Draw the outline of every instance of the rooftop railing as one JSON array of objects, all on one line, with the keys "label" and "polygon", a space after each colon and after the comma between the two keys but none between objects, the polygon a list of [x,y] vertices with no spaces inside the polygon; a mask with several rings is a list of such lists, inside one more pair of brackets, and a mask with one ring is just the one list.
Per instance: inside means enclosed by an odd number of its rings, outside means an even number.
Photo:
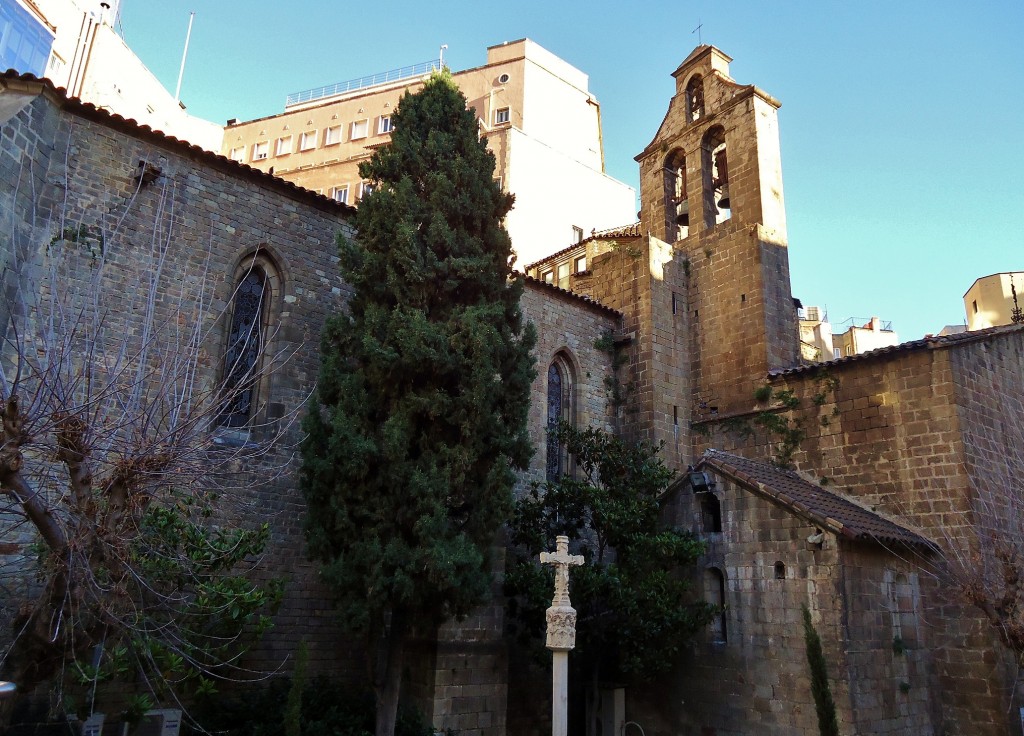
[{"label": "rooftop railing", "polygon": [[331,85],[318,87],[287,95],[286,102],[286,107],[334,96],[357,90],[426,74],[439,67],[439,59],[435,59],[419,63]]}]

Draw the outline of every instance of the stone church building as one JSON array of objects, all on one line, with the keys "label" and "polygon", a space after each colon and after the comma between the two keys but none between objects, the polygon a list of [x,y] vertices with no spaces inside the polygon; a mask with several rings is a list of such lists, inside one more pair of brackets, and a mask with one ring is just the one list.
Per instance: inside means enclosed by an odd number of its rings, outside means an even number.
[{"label": "stone church building", "polygon": [[[650,144],[639,155],[642,209],[639,223],[600,233],[527,267],[524,315],[538,327],[537,370],[530,421],[536,453],[525,479],[543,479],[559,458],[548,457],[545,430],[552,416],[664,444],[663,457],[681,473],[667,496],[666,523],[694,530],[709,546],[693,577],[697,591],[723,611],[670,675],[654,685],[627,687],[616,731],[633,721],[649,735],[817,734],[817,725],[804,646],[801,609],[806,606],[822,639],[842,734],[1002,734],[1019,728],[1016,673],[990,625],[938,574],[937,546],[954,546],[987,581],[999,540],[1018,541],[1024,454],[1024,328],[1014,326],[926,339],[815,365],[801,364],[796,303],[791,293],[776,100],[754,85],[740,85],[729,76],[729,57],[712,46],[700,46],[674,71],[675,93]],[[154,270],[149,238],[155,223],[175,242],[163,271],[183,278],[203,267],[216,276],[211,308],[231,316],[239,281],[256,272],[271,353],[293,353],[287,365],[266,375],[224,441],[247,441],[302,405],[316,378],[320,326],[350,293],[337,274],[336,235],[353,233],[351,207],[65,96],[45,81],[9,73],[0,78],[0,248],[6,294],[44,264],[66,221],[102,234],[112,288],[130,289]],[[464,621],[450,624],[418,649],[408,692],[440,728],[477,736],[543,733],[548,712],[509,661],[500,599]],[[254,665],[278,666],[306,640],[315,670],[360,675],[303,549],[302,503],[293,475],[283,475],[242,499],[254,515],[272,522],[271,572],[288,579],[284,603]],[[10,535],[14,517],[0,504],[0,584],[11,590],[28,545]],[[211,329],[208,372],[221,372],[230,318]],[[296,425],[280,425],[282,463],[299,437]],[[596,343],[610,333],[623,366]],[[609,379],[628,387],[621,402],[608,396]],[[0,618],[13,614],[4,598]]]}]

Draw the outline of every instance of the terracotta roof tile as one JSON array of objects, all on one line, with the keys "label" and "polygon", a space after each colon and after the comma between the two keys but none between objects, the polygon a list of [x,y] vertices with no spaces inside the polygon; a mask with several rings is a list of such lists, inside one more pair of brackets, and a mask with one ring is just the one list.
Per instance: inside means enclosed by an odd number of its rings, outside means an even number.
[{"label": "terracotta roof tile", "polygon": [[622,318],[624,313],[617,310],[587,296],[579,294],[517,271],[516,273],[524,278],[527,285],[543,290],[552,291],[564,297],[567,297],[585,304],[600,311]]},{"label": "terracotta roof tile", "polygon": [[821,527],[850,540],[936,549],[935,544],[915,532],[888,519],[847,497],[826,489],[794,472],[776,467],[767,463],[712,449],[705,452],[696,469],[710,469],[751,491],[806,518]]},{"label": "terracotta roof tile", "polygon": [[1000,326],[984,329],[944,335],[928,336],[921,339],[905,342],[897,345],[884,347],[858,354],[818,363],[813,363],[772,371],[767,375],[774,377],[799,374],[851,363],[886,358],[925,349],[940,349],[995,337],[999,337],[1024,331],[1024,324]]},{"label": "terracotta roof tile", "polygon": [[618,238],[637,237],[641,236],[640,221],[633,224],[614,228],[602,231],[596,231],[590,236],[568,247],[553,253],[525,266],[523,270],[529,270],[540,264],[557,258],[580,248],[593,241]]}]

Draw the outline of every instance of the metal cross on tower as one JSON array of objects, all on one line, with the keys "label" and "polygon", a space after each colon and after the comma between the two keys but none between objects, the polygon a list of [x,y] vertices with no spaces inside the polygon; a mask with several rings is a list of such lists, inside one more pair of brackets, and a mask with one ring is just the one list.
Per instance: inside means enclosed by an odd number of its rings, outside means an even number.
[{"label": "metal cross on tower", "polygon": [[691,36],[694,32],[698,34],[698,44],[702,46],[702,36],[701,31],[703,23],[698,18],[698,26],[691,32]]}]

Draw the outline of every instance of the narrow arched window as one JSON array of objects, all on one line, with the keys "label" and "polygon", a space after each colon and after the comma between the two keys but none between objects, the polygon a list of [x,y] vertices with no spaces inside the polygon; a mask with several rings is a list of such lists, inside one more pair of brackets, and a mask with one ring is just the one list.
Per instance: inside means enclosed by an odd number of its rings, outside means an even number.
[{"label": "narrow arched window", "polygon": [[775,579],[780,580],[784,580],[786,577],[786,569],[785,564],[781,561],[776,561],[774,565],[774,575]]},{"label": "narrow arched window", "polygon": [[547,459],[546,476],[551,482],[569,471],[569,458],[564,444],[559,441],[557,430],[561,422],[573,423],[573,381],[568,362],[559,354],[549,366],[547,376]]},{"label": "narrow arched window", "polygon": [[728,158],[724,129],[716,125],[705,135],[702,146],[702,180],[704,220],[707,227],[711,227],[731,218],[731,202],[729,181]]},{"label": "narrow arched window", "polygon": [[666,242],[670,243],[686,238],[689,233],[689,216],[690,212],[686,180],[686,158],[683,150],[677,149],[666,158],[664,169],[665,210],[666,214]]},{"label": "narrow arched window", "polygon": [[712,643],[723,644],[727,642],[727,635],[724,576],[721,570],[713,567],[705,569],[704,585],[706,602],[714,606],[718,609],[710,624],[710,638]]},{"label": "narrow arched window", "polygon": [[688,83],[686,89],[686,114],[687,122],[694,122],[704,117],[705,108],[703,78],[699,75],[695,75]]},{"label": "narrow arched window", "polygon": [[241,427],[248,424],[254,412],[259,362],[265,339],[264,328],[266,307],[270,298],[267,274],[259,267],[253,264],[244,274],[238,283],[233,296],[231,326],[224,358],[222,387],[224,399],[219,425],[227,427]]},{"label": "narrow arched window", "polygon": [[706,492],[700,494],[701,517],[702,531],[706,533],[718,533],[722,532],[722,525],[721,506],[718,498],[713,492]]}]

